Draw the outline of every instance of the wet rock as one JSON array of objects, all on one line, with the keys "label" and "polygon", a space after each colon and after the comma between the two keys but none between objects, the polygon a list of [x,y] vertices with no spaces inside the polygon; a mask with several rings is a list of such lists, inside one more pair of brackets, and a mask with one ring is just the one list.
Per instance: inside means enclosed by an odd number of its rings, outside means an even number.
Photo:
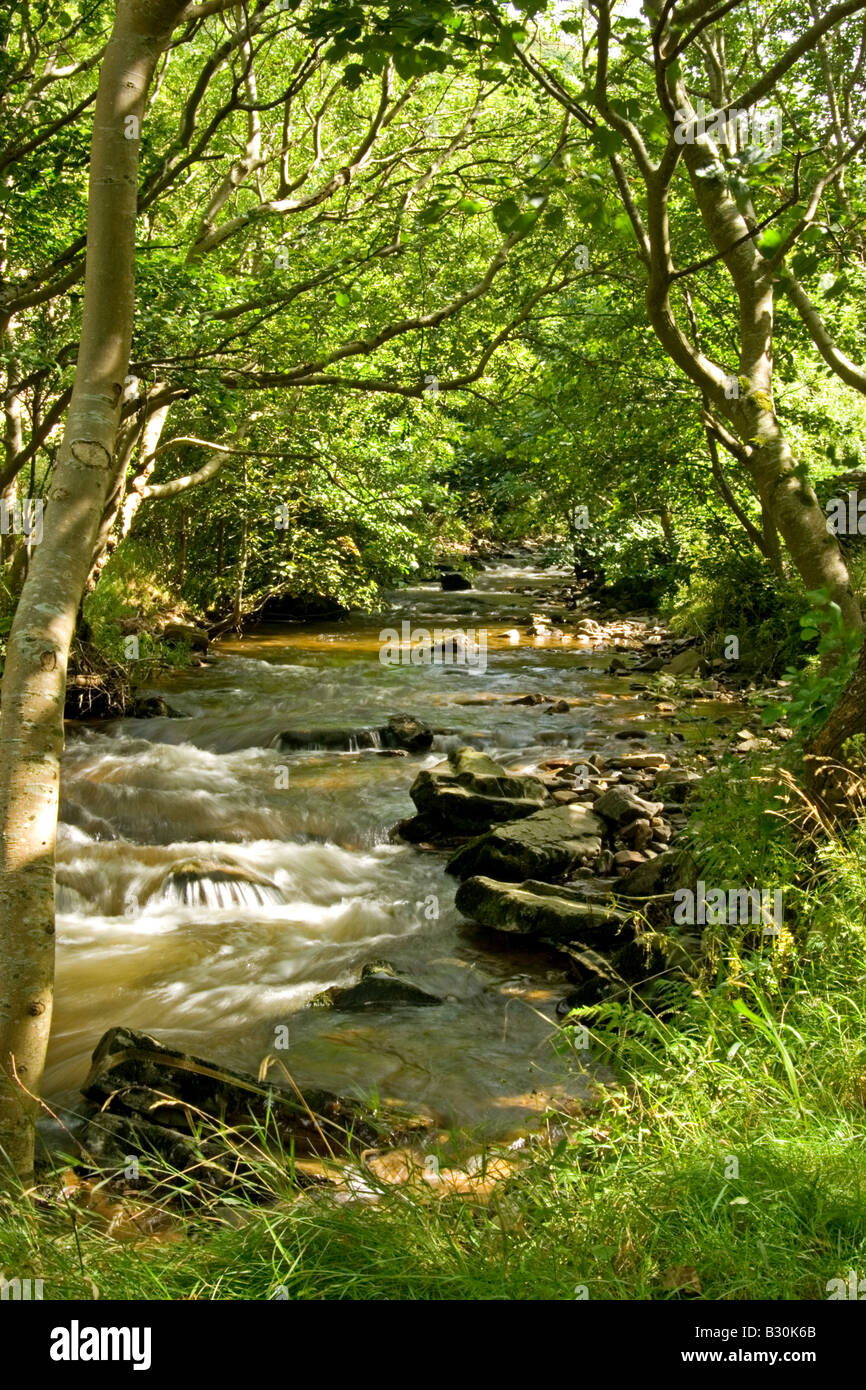
[{"label": "wet rock", "polygon": [[161,697],[152,696],[148,697],[139,697],[134,699],[128,712],[130,717],[138,719],[181,717]]},{"label": "wet rock", "polygon": [[600,851],[604,824],[583,804],[546,807],[514,824],[497,827],[465,845],[447,862],[447,871],[462,879],[481,874],[508,881],[561,876],[580,861],[594,859]]},{"label": "wet rock", "polygon": [[372,727],[349,729],[342,727],[327,727],[323,726],[284,731],[278,735],[277,746],[282,750],[313,749],[353,751],[378,747],[381,740],[380,731]]},{"label": "wet rock", "polygon": [[190,859],[175,866],[166,874],[157,891],[159,898],[182,906],[219,908],[264,906],[283,903],[285,899],[278,886],[266,878],[243,866],[199,859]]},{"label": "wet rock", "polygon": [[554,886],[531,879],[518,884],[503,882],[481,875],[464,880],[457,892],[455,902],[459,911],[481,925],[495,930],[529,936],[551,945],[578,942],[596,947],[605,946],[611,949],[631,934],[631,914],[602,903],[591,903],[569,886]]},{"label": "wet rock", "polygon": [[666,938],[659,933],[646,931],[635,935],[632,939],[621,946],[610,956],[610,965],[619,976],[630,984],[639,985],[665,970],[668,958],[665,948]]},{"label": "wet rock", "polygon": [[593,812],[617,828],[639,818],[650,820],[662,810],[662,804],[645,800],[627,786],[617,786],[607,790],[593,804]]},{"label": "wet rock", "polygon": [[691,675],[698,671],[703,659],[699,651],[693,647],[677,654],[663,668],[667,674],[675,676],[684,676]]},{"label": "wet rock", "polygon": [[[549,794],[543,783],[534,776],[509,774],[503,766],[477,750],[467,747],[451,751],[447,760],[419,773],[409,792],[423,822],[424,838],[441,836],[475,834],[498,822],[515,820],[530,815],[548,802]],[[410,823],[409,834],[403,837],[415,840],[415,832]]]},{"label": "wet rock", "polygon": [[430,727],[411,715],[400,713],[390,717],[380,733],[381,740],[385,748],[401,749],[414,753],[425,751],[431,747],[433,740],[433,731]]},{"label": "wet rock", "polygon": [[578,987],[567,995],[557,1007],[557,1012],[561,1017],[572,1009],[596,1003],[606,999],[617,1000],[629,997],[629,988],[605,958],[593,950],[562,946],[562,953],[568,957],[570,974],[578,983]]},{"label": "wet rock", "polygon": [[343,1011],[361,1011],[403,1005],[426,1007],[442,1004],[442,999],[423,990],[409,982],[381,970],[365,971],[361,979],[356,985],[343,989],[333,989],[329,991],[334,1007]]},{"label": "wet rock", "polygon": [[563,700],[559,700],[554,702],[547,711],[548,714],[568,714],[570,711],[570,707],[567,701]]},{"label": "wet rock", "polygon": [[443,590],[447,592],[469,590],[473,587],[471,581],[462,574],[456,571],[447,571],[441,575],[441,586]]},{"label": "wet rock", "polygon": [[641,899],[670,894],[681,888],[697,889],[697,867],[688,852],[681,850],[668,850],[652,860],[637,867],[634,871],[619,879],[615,886],[615,891],[618,897]]},{"label": "wet rock", "polygon": [[278,737],[278,746],[281,750],[302,749],[315,749],[355,751],[402,749],[409,752],[423,752],[431,747],[434,734],[429,726],[409,714],[398,713],[390,717],[384,726],[347,728],[343,726],[326,726],[283,731]]},{"label": "wet rock", "polygon": [[[482,648],[478,642],[461,632],[451,632],[430,648],[433,660],[458,665],[469,665],[478,660],[482,653]],[[429,644],[423,644],[425,650]]]}]

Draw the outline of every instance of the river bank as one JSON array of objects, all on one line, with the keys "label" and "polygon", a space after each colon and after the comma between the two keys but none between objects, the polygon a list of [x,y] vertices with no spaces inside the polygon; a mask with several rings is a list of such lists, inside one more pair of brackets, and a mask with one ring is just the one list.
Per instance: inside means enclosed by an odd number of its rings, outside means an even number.
[{"label": "river bank", "polygon": [[[523,1298],[813,1297],[863,1250],[857,1191],[859,1013],[849,982],[857,961],[857,849],[821,878],[837,934],[817,961],[767,942],[702,981],[672,975],[650,1008],[610,995],[566,1021],[556,1009],[575,987],[571,965],[557,945],[478,925],[460,910],[445,848],[394,837],[413,810],[411,787],[464,748],[498,761],[509,779],[539,779],[556,807],[575,807],[574,767],[595,766],[593,799],[620,790],[654,793],[647,779],[682,769],[702,778],[700,864],[713,863],[720,882],[788,861],[798,903],[809,904],[808,869],[782,819],[768,812],[758,762],[779,759],[749,710],[701,676],[636,670],[665,636],[636,616],[583,644],[528,630],[543,616],[574,634],[585,617],[555,604],[568,582],[558,573],[504,562],[455,597],[430,584],[399,595],[375,621],[270,628],[222,645],[212,666],[174,676],[153,690],[174,715],[87,728],[69,739],[60,861],[59,997],[49,1085],[53,1113],[75,1133],[82,1083],[120,1144],[94,1169],[80,1163],[36,1189],[36,1223],[1,1222],[3,1260],[51,1277],[53,1297],[102,1297]],[[291,1104],[282,1140],[265,1130],[208,1128],[217,1150],[136,1152],[121,1121],[142,1102],[163,1132],[196,1137],[202,1108],[231,1119],[233,1068],[245,1096],[274,1084]],[[380,663],[380,632],[407,619],[416,626],[487,627],[488,668]],[[424,751],[358,745],[358,730],[380,730],[399,712],[432,730]],[[660,818],[675,833],[623,852],[646,856],[628,871],[652,869],[682,833],[690,803],[665,797]],[[425,996],[346,1008],[355,989],[397,979]],[[596,885],[597,858],[553,874],[555,895]],[[304,746],[310,728],[343,731],[350,746]],[[42,1130],[55,1155],[71,1137],[48,1120]],[[101,1035],[118,1026],[133,1031],[111,1035],[91,1070],[90,1056]],[[783,998],[787,1032],[776,1031]]]}]

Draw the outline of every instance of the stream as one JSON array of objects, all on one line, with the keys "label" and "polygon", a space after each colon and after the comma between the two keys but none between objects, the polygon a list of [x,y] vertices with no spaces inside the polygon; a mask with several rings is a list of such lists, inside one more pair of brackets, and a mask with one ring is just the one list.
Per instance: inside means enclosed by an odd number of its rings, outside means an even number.
[{"label": "stream", "polygon": [[[57,999],[44,1093],[56,1104],[72,1104],[97,1040],[111,1025],[127,1025],[209,1060],[256,1073],[267,1055],[279,1060],[269,1077],[278,1082],[285,1067],[296,1084],[423,1106],[443,1124],[501,1137],[518,1134],[536,1113],[585,1094],[589,1075],[566,1050],[554,1048],[556,1004],[569,987],[559,957],[465,923],[453,905],[455,882],[444,871],[444,856],[389,839],[394,824],[414,811],[408,791],[419,770],[441,760],[450,748],[470,743],[513,768],[531,772],[547,758],[585,753],[629,732],[648,734],[653,746],[699,740],[714,709],[706,703],[678,708],[676,729],[622,679],[605,673],[613,651],[525,635],[534,611],[565,615],[550,594],[568,583],[568,573],[539,565],[538,557],[496,561],[478,574],[474,590],[454,593],[428,582],[384,596],[382,613],[319,623],[264,624],[241,639],[216,644],[212,664],[165,678],[147,692],[160,695],[180,717],[119,720],[70,730],[65,756],[58,866]],[[381,664],[379,632],[409,619],[416,626],[487,630],[487,667],[457,664]],[[375,727],[403,710],[437,729],[431,752],[387,757],[376,749],[279,748],[279,734],[313,729]],[[356,981],[364,963],[385,958],[402,978],[445,1000],[439,1007],[350,1012],[306,1007],[320,991]],[[252,870],[253,882],[212,881],[187,894],[166,876],[192,859]],[[566,715],[508,701],[538,690],[580,702]]]}]

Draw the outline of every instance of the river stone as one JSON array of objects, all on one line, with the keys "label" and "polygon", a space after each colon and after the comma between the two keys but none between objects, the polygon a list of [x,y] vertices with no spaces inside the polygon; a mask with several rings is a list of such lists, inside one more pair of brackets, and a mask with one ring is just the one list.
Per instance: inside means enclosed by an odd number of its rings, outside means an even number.
[{"label": "river stone", "polygon": [[323,726],[283,731],[278,736],[278,747],[282,750],[306,749],[344,750],[376,748],[382,740],[380,730],[370,727],[350,729],[338,726],[331,727]]},{"label": "river stone", "polygon": [[632,918],[628,913],[604,904],[592,904],[567,887],[557,887],[535,880],[527,880],[519,884],[500,882],[484,876],[475,876],[464,881],[457,890],[455,901],[458,910],[481,925],[495,930],[534,937],[548,944],[579,943],[610,949],[630,935]]},{"label": "river stone", "polygon": [[557,1007],[557,1014],[567,1013],[570,1009],[598,1002],[603,999],[621,999],[627,997],[630,989],[605,958],[594,950],[564,945],[559,949],[568,959],[569,972],[578,983],[577,989],[571,992]]},{"label": "river stone", "polygon": [[447,760],[419,773],[410,790],[412,800],[428,828],[435,834],[438,825],[441,833],[472,834],[495,823],[529,816],[550,800],[547,787],[535,776],[509,774],[501,765],[473,748],[464,747],[451,752]]},{"label": "river stone", "polygon": [[333,1006],[343,1011],[361,1011],[378,1008],[385,1008],[395,1005],[408,1005],[424,1007],[439,1005],[443,1002],[440,997],[431,994],[406,981],[380,971],[367,972],[356,985],[343,989],[333,989],[329,991]]},{"label": "river stone", "polygon": [[668,760],[662,752],[643,752],[627,753],[616,758],[616,764],[622,768],[638,770],[653,769],[664,769],[668,767]]},{"label": "river stone", "polygon": [[472,582],[460,573],[456,571],[442,573],[441,579],[441,586],[444,591],[460,591],[472,589]]},{"label": "river stone", "polygon": [[433,740],[433,730],[421,721],[406,713],[398,713],[390,716],[385,726],[376,727],[348,728],[344,726],[325,726],[283,731],[278,736],[278,747],[283,750],[313,748],[346,750],[389,749],[403,749],[409,752],[419,752],[429,750]]},{"label": "river stone", "polygon": [[508,881],[559,876],[565,873],[580,860],[595,858],[601,850],[604,825],[584,804],[546,807],[512,825],[500,826],[469,842],[454,854],[446,865],[447,871],[462,879],[481,874]]},{"label": "river stone", "polygon": [[[199,859],[190,859],[172,867],[162,881],[156,893],[163,898],[174,897],[180,904],[188,906],[225,906],[244,905],[245,896],[250,906],[284,903],[285,899],[277,885],[268,879],[243,866]],[[208,903],[206,885],[216,885],[218,903]],[[227,890],[220,894],[221,886]]]},{"label": "river stone", "polygon": [[413,753],[429,750],[433,741],[433,730],[427,725],[413,716],[403,713],[390,716],[387,723],[380,731],[381,740],[385,748],[402,749]]},{"label": "river stone", "polygon": [[661,812],[663,808],[662,803],[647,802],[626,786],[617,786],[606,791],[593,804],[594,813],[617,827],[639,818],[650,819]]},{"label": "river stone", "polygon": [[679,676],[690,675],[696,672],[702,663],[703,658],[698,650],[693,647],[677,654],[663,668],[667,674]]},{"label": "river stone", "polygon": [[703,780],[699,774],[691,770],[672,768],[658,772],[656,779],[656,786],[668,797],[675,802],[682,803],[690,790]]},{"label": "river stone", "polygon": [[681,888],[697,889],[697,867],[688,852],[681,850],[669,850],[642,864],[616,882],[614,890],[618,896],[639,899],[643,899],[672,893]]}]

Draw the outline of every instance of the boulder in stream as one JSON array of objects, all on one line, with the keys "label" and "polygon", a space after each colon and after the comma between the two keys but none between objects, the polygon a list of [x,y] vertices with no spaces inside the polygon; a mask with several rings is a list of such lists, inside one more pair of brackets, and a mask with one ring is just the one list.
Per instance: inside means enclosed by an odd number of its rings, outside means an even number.
[{"label": "boulder in stream", "polygon": [[442,1004],[442,999],[388,972],[375,970],[364,972],[360,981],[349,988],[329,990],[332,1006],[342,1011],[354,1012],[402,1006],[427,1007]]},{"label": "boulder in stream", "polygon": [[442,590],[448,592],[469,590],[473,587],[471,581],[458,571],[447,571],[441,575],[441,584]]},{"label": "boulder in stream", "polygon": [[431,747],[434,734],[432,729],[420,720],[406,713],[398,713],[390,717],[380,732],[381,741],[385,748],[401,749],[414,753],[426,751]]},{"label": "boulder in stream", "polygon": [[172,867],[163,879],[156,894],[166,902],[173,902],[181,906],[221,908],[243,907],[252,908],[284,903],[284,896],[276,884],[242,865],[216,860],[190,859]]},{"label": "boulder in stream", "polygon": [[633,937],[632,915],[602,902],[591,903],[577,891],[566,886],[555,886],[535,880],[527,880],[519,884],[496,881],[484,875],[465,879],[458,889],[455,901],[458,910],[481,925],[492,929],[536,938],[548,944],[579,942],[594,947],[611,949]]},{"label": "boulder in stream", "polygon": [[370,749],[403,750],[410,752],[423,752],[431,747],[434,734],[432,729],[420,720],[406,713],[398,713],[389,717],[385,725],[348,728],[344,726],[325,726],[284,731],[278,735],[277,744],[281,750],[308,749],[359,751]]},{"label": "boulder in stream", "polygon": [[685,850],[671,850],[660,854],[653,859],[641,864],[616,882],[614,890],[618,896],[636,899],[645,899],[674,893],[677,889],[688,888],[695,889],[697,884],[697,867],[690,855]]},{"label": "boulder in stream", "polygon": [[411,841],[445,839],[475,834],[493,824],[530,816],[549,801],[548,788],[535,776],[510,774],[499,763],[473,748],[466,747],[451,751],[447,760],[419,773],[409,792],[419,814],[399,826],[400,835]]},{"label": "boulder in stream", "polygon": [[646,801],[626,786],[616,786],[607,790],[593,803],[593,812],[615,827],[619,828],[638,818],[650,820],[661,812],[663,808],[662,804]]},{"label": "boulder in stream", "polygon": [[447,871],[462,879],[482,875],[509,881],[518,881],[528,878],[549,878],[562,876],[579,862],[595,860],[601,850],[605,824],[582,803],[544,807],[516,823],[497,827],[460,848],[448,861]]}]

